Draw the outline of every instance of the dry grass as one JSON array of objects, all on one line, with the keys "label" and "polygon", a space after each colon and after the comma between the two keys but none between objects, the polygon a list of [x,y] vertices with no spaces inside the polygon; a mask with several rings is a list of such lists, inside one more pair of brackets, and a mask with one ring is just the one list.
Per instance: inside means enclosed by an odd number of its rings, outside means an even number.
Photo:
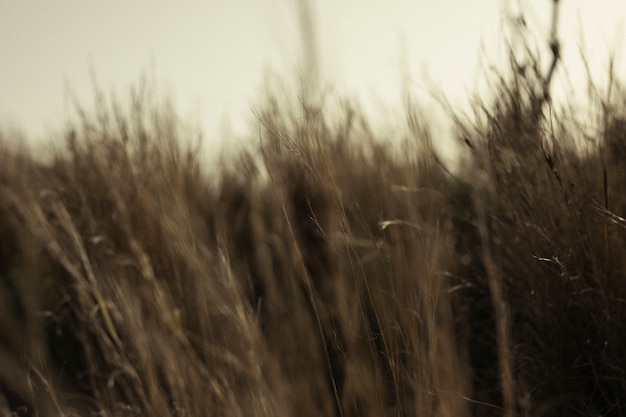
[{"label": "dry grass", "polygon": [[101,102],[94,116],[85,114],[66,131],[66,148],[44,163],[6,145],[7,137],[0,138],[0,414],[48,416],[202,416],[357,416],[626,415],[626,268],[626,201],[623,194],[626,93],[616,87],[610,100],[600,101],[600,131],[589,139],[583,152],[575,149],[582,132],[535,93],[540,80],[519,74],[497,86],[495,100],[480,107],[479,122],[457,126],[466,163],[452,174],[438,160],[428,128],[419,115],[408,115],[408,136],[397,148],[374,136],[358,111],[348,106],[339,113],[328,114],[323,103],[303,99],[295,109],[270,96],[259,111],[260,145],[229,162],[212,178],[208,177],[195,150],[182,146],[186,133],[171,109],[149,108],[144,96],[136,96],[128,112]]}]

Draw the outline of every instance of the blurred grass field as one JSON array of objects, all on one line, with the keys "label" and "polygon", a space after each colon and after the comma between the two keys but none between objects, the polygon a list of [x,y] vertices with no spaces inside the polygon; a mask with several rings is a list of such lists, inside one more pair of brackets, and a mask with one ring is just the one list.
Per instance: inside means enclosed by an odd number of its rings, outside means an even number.
[{"label": "blurred grass field", "polygon": [[451,113],[460,151],[454,168],[444,163],[427,116],[407,105],[403,132],[379,138],[353,102],[332,107],[334,97],[268,95],[259,99],[257,144],[225,160],[219,169],[208,171],[189,131],[173,109],[154,102],[147,93],[135,92],[129,108],[105,101],[67,125],[63,147],[44,160],[15,145],[15,139],[0,129],[0,414],[10,416],[446,416],[626,416],[626,174],[626,91],[617,76],[606,90],[590,84],[591,107],[580,115],[567,106],[554,107],[545,92],[546,84],[531,53],[525,72],[517,59],[494,85],[493,95],[476,105],[473,119]]}]

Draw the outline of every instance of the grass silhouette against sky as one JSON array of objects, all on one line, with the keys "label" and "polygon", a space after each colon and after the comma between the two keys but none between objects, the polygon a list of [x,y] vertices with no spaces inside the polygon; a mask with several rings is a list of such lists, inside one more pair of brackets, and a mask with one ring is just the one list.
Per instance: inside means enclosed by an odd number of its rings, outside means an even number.
[{"label": "grass silhouette against sky", "polygon": [[0,130],[0,414],[11,416],[336,416],[626,416],[626,201],[624,194],[626,143],[626,91],[618,73],[606,69],[610,83],[585,82],[590,108],[556,106],[550,97],[550,63],[562,66],[554,38],[543,39],[553,51],[537,52],[521,26],[513,27],[529,47],[511,50],[509,68],[491,74],[491,94],[473,103],[474,119],[448,108],[459,152],[454,169],[442,159],[430,111],[408,94],[398,118],[403,124],[380,135],[356,102],[317,91],[295,73],[295,88],[269,88],[256,101],[256,141],[209,172],[193,131],[171,103],[163,102],[149,83],[134,86],[127,103],[100,95],[93,111],[78,112],[65,124],[54,149],[43,159],[19,145],[11,130]]}]

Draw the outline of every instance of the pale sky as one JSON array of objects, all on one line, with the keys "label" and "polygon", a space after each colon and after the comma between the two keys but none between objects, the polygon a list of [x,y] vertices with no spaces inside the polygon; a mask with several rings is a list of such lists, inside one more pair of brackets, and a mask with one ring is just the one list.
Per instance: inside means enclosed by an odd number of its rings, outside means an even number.
[{"label": "pale sky", "polygon": [[[93,102],[92,70],[105,93],[115,90],[117,97],[125,97],[131,85],[147,72],[152,75],[160,92],[170,96],[183,117],[202,126],[207,142],[224,136],[219,134],[226,126],[239,135],[251,126],[253,105],[258,104],[265,74],[271,73],[293,78],[302,56],[296,0],[190,0],[177,2],[161,0],[0,0],[0,126],[21,128],[34,140],[42,140],[61,127],[70,114],[70,91],[86,104]],[[496,59],[501,46],[504,9],[520,2],[526,4],[528,25],[547,40],[552,0],[511,0],[320,0],[311,2],[316,23],[321,79],[340,92],[363,100],[367,106],[399,106],[402,95],[403,71],[410,75],[409,89],[417,96],[429,93],[429,88],[438,87],[456,104],[463,103],[478,86],[481,56]],[[626,74],[626,0],[561,0],[561,24],[559,28],[565,62],[576,82],[583,83],[583,73],[578,60],[579,26],[583,26],[586,48],[591,62],[597,70],[605,70],[610,50],[615,50],[618,74]]]}]

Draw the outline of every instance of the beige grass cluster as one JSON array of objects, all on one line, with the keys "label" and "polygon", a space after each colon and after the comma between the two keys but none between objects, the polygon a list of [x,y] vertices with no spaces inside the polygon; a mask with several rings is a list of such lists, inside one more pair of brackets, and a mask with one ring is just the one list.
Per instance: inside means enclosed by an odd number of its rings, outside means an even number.
[{"label": "beige grass cluster", "polygon": [[417,113],[409,116],[408,136],[395,145],[376,137],[354,107],[329,115],[323,104],[302,98],[298,107],[281,104],[281,97],[268,98],[259,113],[260,143],[208,177],[196,151],[184,148],[185,132],[171,110],[151,109],[141,96],[127,113],[102,103],[94,115],[85,115],[66,130],[66,147],[47,162],[5,145],[10,138],[0,137],[0,415],[43,416],[443,416],[626,416],[626,232],[624,92],[598,103],[599,130],[590,137],[534,94],[536,81],[519,74],[498,86],[494,100],[477,107],[477,122],[457,124],[463,164],[452,173],[438,160],[426,120]]}]

